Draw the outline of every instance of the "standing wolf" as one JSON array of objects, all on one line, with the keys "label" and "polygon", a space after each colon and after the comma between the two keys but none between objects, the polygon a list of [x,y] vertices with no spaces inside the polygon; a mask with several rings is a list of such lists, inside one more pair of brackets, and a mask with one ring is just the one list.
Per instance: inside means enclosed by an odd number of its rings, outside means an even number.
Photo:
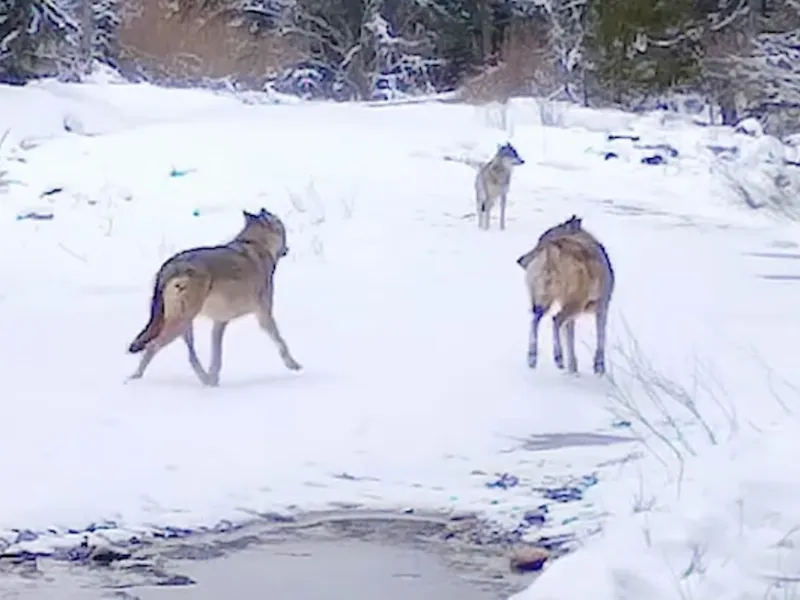
[{"label": "standing wolf", "polygon": [[499,200],[500,208],[500,229],[505,230],[505,216],[508,192],[510,185],[512,168],[524,164],[524,161],[509,142],[499,147],[494,157],[479,168],[475,181],[475,186],[478,224],[479,228],[488,230],[490,226],[490,213],[495,203]]},{"label": "standing wolf", "polygon": [[[176,254],[163,263],[157,274],[151,304],[149,321],[128,348],[131,353],[144,352],[138,367],[129,379],[141,378],[149,364],[159,351],[181,335],[187,346],[189,364],[204,385],[218,386],[222,360],[222,339],[229,321],[255,312],[259,324],[273,340],[286,367],[297,371],[302,367],[293,357],[277,326],[273,314],[274,273],[279,259],[287,254],[285,226],[279,218],[262,208],[258,215],[243,211],[245,222],[243,229],[228,244],[190,249]],[[204,370],[194,349],[193,321],[199,313],[213,320],[212,335],[212,355],[208,373]]]},{"label": "standing wolf", "polygon": [[569,219],[545,231],[540,237],[535,247],[516,261],[526,272],[526,284],[531,298],[532,314],[528,354],[528,365],[534,369],[537,364],[538,342],[538,330],[541,319],[556,302],[561,308],[553,318],[553,344],[554,360],[557,367],[563,370],[564,364],[560,330],[565,329],[567,341],[567,370],[572,373],[577,373],[577,361],[575,353],[575,319],[582,313],[594,313],[596,325],[596,349],[594,359],[594,372],[599,375],[605,373],[605,352],[607,317],[615,282],[615,274],[606,250],[598,240],[582,227],[582,220],[574,215]]}]

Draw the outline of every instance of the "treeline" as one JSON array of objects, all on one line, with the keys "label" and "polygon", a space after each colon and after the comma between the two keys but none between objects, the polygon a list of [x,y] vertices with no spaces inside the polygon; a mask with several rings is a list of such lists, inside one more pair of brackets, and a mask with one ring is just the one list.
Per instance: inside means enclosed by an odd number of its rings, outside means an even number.
[{"label": "treeline", "polygon": [[[642,105],[675,92],[698,93],[720,107],[726,122],[737,120],[745,112],[799,111],[800,99],[800,0],[171,0],[166,3],[175,19],[220,20],[254,38],[282,38],[303,60],[293,59],[282,73],[263,74],[284,91],[340,99],[380,98],[398,94],[412,94],[484,86],[486,94],[534,93],[589,104]],[[6,82],[46,75],[79,78],[95,58],[118,67],[122,56],[118,41],[124,2],[134,3],[142,0],[0,0],[0,76]]]}]

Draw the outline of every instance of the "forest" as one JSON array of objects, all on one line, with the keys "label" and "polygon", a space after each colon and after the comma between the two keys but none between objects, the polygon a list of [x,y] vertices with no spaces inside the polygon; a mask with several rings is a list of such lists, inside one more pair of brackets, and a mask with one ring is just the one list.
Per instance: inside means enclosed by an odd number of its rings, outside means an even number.
[{"label": "forest", "polygon": [[[632,109],[657,106],[676,94],[693,95],[717,108],[721,121],[730,125],[745,116],[781,115],[782,121],[800,123],[800,24],[800,0],[167,0],[164,5],[171,18],[224,23],[230,30],[253,39],[278,39],[291,50],[279,69],[245,80],[230,72],[225,78],[253,90],[268,84],[305,97],[341,100],[381,99],[456,90],[474,101],[503,101],[514,95],[533,95],[594,106],[612,105]],[[145,77],[119,42],[120,32],[139,0],[0,0],[0,80],[17,85],[41,76],[77,80],[98,60],[134,77]],[[157,81],[184,86],[186,81]]]}]

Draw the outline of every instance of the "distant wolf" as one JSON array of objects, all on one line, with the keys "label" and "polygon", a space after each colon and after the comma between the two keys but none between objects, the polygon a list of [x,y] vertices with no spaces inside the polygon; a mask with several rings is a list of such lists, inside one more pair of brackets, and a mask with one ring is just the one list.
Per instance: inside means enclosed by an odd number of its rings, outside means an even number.
[{"label": "distant wolf", "polygon": [[499,200],[500,208],[500,229],[505,230],[505,218],[507,199],[513,167],[523,165],[524,161],[520,156],[517,151],[509,142],[499,147],[493,158],[479,168],[475,181],[476,202],[478,224],[479,228],[488,230],[490,226],[490,213],[495,203]]},{"label": "distant wolf", "polygon": [[615,283],[615,274],[609,257],[603,245],[591,234],[582,227],[582,218],[572,215],[569,219],[550,228],[543,233],[532,250],[517,259],[517,263],[526,271],[525,280],[531,300],[532,314],[528,353],[528,365],[535,369],[537,362],[539,325],[542,318],[551,308],[554,303],[559,303],[560,310],[553,318],[553,348],[555,365],[561,369],[565,368],[561,340],[561,329],[565,329],[567,342],[567,370],[572,373],[577,373],[577,361],[575,353],[575,320],[581,313],[594,313],[596,326],[596,349],[594,359],[594,372],[599,375],[605,373],[605,356],[606,330],[609,307]]},{"label": "distant wolf", "polygon": [[[254,312],[260,326],[273,340],[286,367],[297,371],[302,367],[293,357],[279,330],[273,315],[274,274],[278,261],[288,253],[285,227],[280,218],[263,208],[256,215],[243,210],[244,227],[230,242],[217,246],[193,248],[174,255],[163,263],[156,275],[148,323],[129,346],[129,353],[144,352],[138,367],[129,379],[141,378],[149,364],[160,350],[181,336],[188,347],[188,361],[202,384],[218,386],[222,360],[222,341],[228,322]],[[197,356],[194,345],[193,322],[198,315],[203,315],[213,320],[212,333],[212,353],[208,373],[204,369]]]}]

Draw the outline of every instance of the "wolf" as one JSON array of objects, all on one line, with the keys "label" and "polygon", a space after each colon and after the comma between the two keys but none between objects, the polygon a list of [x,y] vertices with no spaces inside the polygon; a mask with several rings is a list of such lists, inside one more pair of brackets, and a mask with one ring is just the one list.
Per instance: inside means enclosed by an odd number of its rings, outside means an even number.
[{"label": "wolf", "polygon": [[533,368],[537,367],[538,331],[541,319],[548,313],[554,303],[559,303],[560,310],[553,318],[553,348],[555,365],[560,369],[565,367],[561,340],[561,330],[566,332],[567,371],[576,374],[578,368],[575,352],[575,320],[582,312],[595,314],[596,336],[596,348],[594,358],[594,372],[599,375],[605,374],[605,357],[606,331],[609,308],[615,284],[615,273],[607,251],[597,238],[583,228],[582,219],[573,214],[570,218],[550,228],[541,234],[534,248],[517,259],[517,264],[525,270],[525,281],[531,301],[532,313],[528,352],[528,365]]},{"label": "wolf", "polygon": [[478,168],[475,180],[475,186],[478,224],[479,228],[488,230],[490,226],[490,213],[495,203],[499,200],[500,208],[500,229],[505,230],[505,216],[508,192],[510,187],[511,175],[513,167],[523,165],[525,161],[521,157],[516,150],[509,142],[499,147],[493,158]]},{"label": "wolf", "polygon": [[[256,215],[243,210],[244,226],[230,242],[221,245],[189,249],[174,255],[164,262],[157,273],[151,300],[149,321],[127,349],[131,353],[144,352],[137,369],[128,379],[140,379],[157,353],[180,336],[187,346],[189,363],[203,385],[218,386],[222,361],[222,341],[228,322],[254,312],[260,326],[273,340],[286,367],[292,370],[300,370],[301,366],[292,355],[277,326],[273,313],[274,274],[279,260],[288,254],[286,230],[280,218],[263,208]],[[212,319],[212,354],[207,373],[197,356],[194,345],[193,321],[199,314]]]}]

